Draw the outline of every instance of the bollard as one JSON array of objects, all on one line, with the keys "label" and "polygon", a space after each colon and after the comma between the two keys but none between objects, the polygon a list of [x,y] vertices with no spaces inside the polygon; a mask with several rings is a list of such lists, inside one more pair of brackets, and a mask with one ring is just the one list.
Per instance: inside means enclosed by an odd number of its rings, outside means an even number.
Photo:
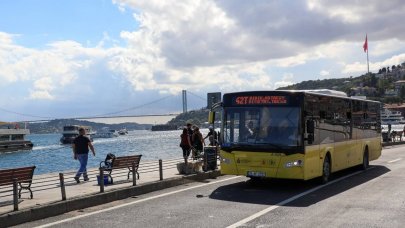
[{"label": "bollard", "polygon": [[99,178],[100,192],[101,193],[105,192],[104,191],[104,169],[105,168],[101,167],[100,167],[99,171],[100,169],[99,176],[100,174]]},{"label": "bollard", "polygon": [[135,163],[136,162],[132,163],[132,168],[133,182],[133,186],[136,186],[136,176],[135,167]]},{"label": "bollard", "polygon": [[13,180],[13,197],[14,211],[18,211],[18,189],[17,180],[15,177]]},{"label": "bollard", "polygon": [[163,170],[162,159],[159,159],[159,172],[160,180],[163,180]]},{"label": "bollard", "polygon": [[62,201],[65,201],[66,199],[66,194],[64,181],[64,177],[63,173],[59,173],[60,182],[61,192],[62,197]]}]

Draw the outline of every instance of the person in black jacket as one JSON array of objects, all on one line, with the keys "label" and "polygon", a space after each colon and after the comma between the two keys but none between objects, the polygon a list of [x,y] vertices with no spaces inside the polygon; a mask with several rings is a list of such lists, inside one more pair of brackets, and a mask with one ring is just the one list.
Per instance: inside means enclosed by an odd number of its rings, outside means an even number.
[{"label": "person in black jacket", "polygon": [[79,183],[80,183],[79,177],[83,174],[84,181],[88,181],[89,179],[87,173],[87,165],[89,149],[89,147],[95,157],[95,150],[89,138],[85,136],[86,133],[84,128],[80,128],[79,131],[79,136],[77,136],[74,140],[72,145],[74,157],[75,160],[79,160],[80,164],[80,167],[76,174],[74,178],[78,184]]}]

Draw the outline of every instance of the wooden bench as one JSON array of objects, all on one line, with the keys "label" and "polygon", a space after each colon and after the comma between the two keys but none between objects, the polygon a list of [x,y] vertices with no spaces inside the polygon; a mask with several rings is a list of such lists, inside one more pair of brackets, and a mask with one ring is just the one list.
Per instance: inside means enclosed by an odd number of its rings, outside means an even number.
[{"label": "wooden bench", "polygon": [[35,170],[36,166],[33,166],[29,167],[23,167],[19,168],[7,169],[0,170],[0,186],[12,185],[14,181],[15,178],[19,186],[18,195],[19,198],[21,198],[21,191],[24,189],[29,190],[31,199],[33,198],[33,194],[31,190],[31,187],[34,170]]},{"label": "wooden bench", "polygon": [[[107,175],[111,178],[111,183],[113,183],[113,179],[111,175],[112,171],[115,169],[119,169],[128,168],[128,174],[127,176],[129,180],[129,177],[130,173],[135,174],[136,174],[138,179],[139,179],[138,167],[139,167],[140,160],[142,155],[132,155],[134,156],[129,156],[115,157],[112,162],[111,166],[106,166],[108,165],[104,161],[100,162],[100,167],[104,167],[104,170],[107,171]],[[133,170],[133,163],[135,167],[135,170]],[[103,166],[101,165],[104,164]]]}]

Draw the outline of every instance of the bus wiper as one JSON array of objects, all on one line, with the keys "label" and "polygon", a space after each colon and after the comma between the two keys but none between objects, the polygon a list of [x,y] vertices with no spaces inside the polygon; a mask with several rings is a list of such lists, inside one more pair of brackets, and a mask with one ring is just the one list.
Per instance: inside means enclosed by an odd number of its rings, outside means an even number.
[{"label": "bus wiper", "polygon": [[282,145],[277,144],[273,143],[266,142],[264,143],[256,143],[256,145],[258,145],[269,146],[274,147],[278,149],[284,149],[284,146]]}]

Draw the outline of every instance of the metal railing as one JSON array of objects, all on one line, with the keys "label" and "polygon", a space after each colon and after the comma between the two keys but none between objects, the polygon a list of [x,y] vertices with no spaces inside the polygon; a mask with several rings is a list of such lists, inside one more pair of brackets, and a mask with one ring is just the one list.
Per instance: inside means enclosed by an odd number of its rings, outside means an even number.
[{"label": "metal railing", "polygon": [[[60,188],[61,196],[61,200],[63,201],[67,200],[66,191],[66,186],[73,186],[77,184],[76,180],[74,178],[77,172],[66,172],[55,174],[46,174],[43,176],[38,178],[34,175],[32,180],[31,189],[34,195],[37,192]],[[141,174],[157,172],[159,173],[159,179],[161,182],[164,178],[164,171],[176,168],[178,163],[184,162],[184,158],[173,158],[164,160],[160,159],[157,161],[147,161],[139,163],[138,173]],[[9,205],[6,201],[2,203],[2,199],[6,199],[12,197],[13,211],[19,211],[18,205],[19,201],[18,192],[19,188],[17,179],[15,179],[12,185],[0,186],[0,207],[4,206],[3,204]],[[137,176],[135,172],[131,172],[133,178],[127,178],[127,180],[122,181],[122,177],[128,177],[128,168],[124,168],[120,169],[114,169],[113,174],[114,178],[121,179],[120,183],[127,183],[132,182],[133,187],[137,185]],[[98,169],[90,170],[87,172],[88,178],[97,178],[97,174],[99,177],[98,182],[100,193],[104,192],[106,187],[104,181],[105,171],[103,167]],[[28,190],[23,190],[20,194],[29,193]],[[134,165],[131,170],[135,170]],[[205,161],[206,163],[211,161]]]}]

